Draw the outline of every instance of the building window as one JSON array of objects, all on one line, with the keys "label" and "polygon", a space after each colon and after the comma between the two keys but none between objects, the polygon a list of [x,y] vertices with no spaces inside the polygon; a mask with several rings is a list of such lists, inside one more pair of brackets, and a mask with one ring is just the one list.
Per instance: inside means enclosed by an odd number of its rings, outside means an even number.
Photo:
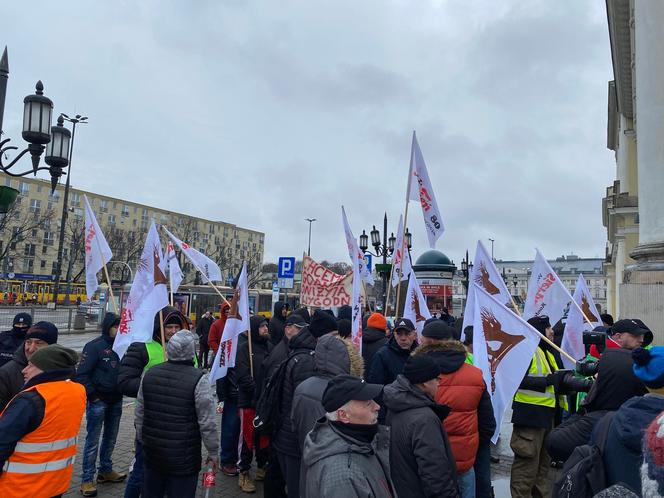
[{"label": "building window", "polygon": [[108,210],[108,201],[104,199],[100,200],[100,211],[103,212],[107,212]]},{"label": "building window", "polygon": [[35,245],[29,243],[25,245],[24,251],[24,255],[27,256],[35,256]]},{"label": "building window", "polygon": [[113,202],[113,209],[117,209],[117,202]]},{"label": "building window", "polygon": [[81,198],[81,197],[80,193],[73,192],[72,194],[71,201],[72,205],[75,206],[80,206]]},{"label": "building window", "polygon": [[116,219],[115,215],[111,214],[109,214],[108,217],[108,221],[109,225],[115,225],[116,221]]},{"label": "building window", "polygon": [[127,205],[123,205],[122,208],[122,216],[124,217],[128,217],[129,215],[129,208]]},{"label": "building window", "polygon": [[42,187],[43,186],[39,185],[37,187],[37,193],[41,193],[42,191]]},{"label": "building window", "polygon": [[19,191],[20,195],[24,196],[28,194],[29,192],[29,184],[26,183],[21,181],[20,183],[19,181]]},{"label": "building window", "polygon": [[54,232],[46,231],[44,233],[43,245],[44,243],[44,249],[48,246],[52,246],[54,242]]},{"label": "building window", "polygon": [[5,186],[10,187],[12,186],[12,182],[11,178],[7,177],[5,180]]},{"label": "building window", "polygon": [[137,221],[138,220],[134,219],[132,221],[132,226],[135,227],[137,226]]},{"label": "building window", "polygon": [[57,269],[57,261],[53,261],[52,264],[52,273],[55,274]]},{"label": "building window", "polygon": [[30,212],[35,214],[39,214],[41,205],[41,201],[37,199],[32,199],[30,203],[30,209],[29,207]]},{"label": "building window", "polygon": [[23,272],[26,273],[32,273],[34,268],[34,259],[30,258],[27,258],[23,260]]},{"label": "building window", "polygon": [[148,221],[145,219],[141,221],[141,229],[145,230],[146,229],[148,228]]}]

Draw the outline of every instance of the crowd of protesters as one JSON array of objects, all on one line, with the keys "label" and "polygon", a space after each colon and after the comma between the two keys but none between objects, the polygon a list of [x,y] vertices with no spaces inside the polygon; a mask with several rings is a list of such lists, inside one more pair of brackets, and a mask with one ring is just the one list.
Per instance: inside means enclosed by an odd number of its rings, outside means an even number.
[{"label": "crowd of protesters", "polygon": [[[106,313],[99,337],[86,344],[81,354],[58,344],[58,329],[50,322],[33,323],[29,314],[17,313],[11,330],[0,333],[0,495],[4,497],[56,497],[66,492],[72,481],[79,429],[85,415],[86,430],[79,490],[83,496],[97,496],[98,485],[125,482],[125,497],[194,497],[203,466],[236,478],[241,492],[255,493],[255,481],[262,481],[265,497],[493,497],[491,474],[491,439],[497,429],[492,404],[481,370],[473,365],[473,327],[466,327],[461,343],[461,322],[447,314],[427,320],[419,338],[414,324],[406,318],[389,319],[377,312],[365,314],[361,355],[350,340],[350,309],[308,311],[277,302],[271,319],[251,315],[249,330],[240,336],[235,365],[211,387],[207,371],[219,348],[231,307],[222,304],[218,320],[205,311],[194,328],[179,310],[166,306],[154,319],[151,341],[131,344],[121,360],[112,348],[121,317]],[[604,326],[598,328],[587,358],[573,371],[564,369],[558,352],[542,339],[513,401],[511,447],[514,453],[509,489],[512,497],[551,496],[662,496],[664,484],[664,347],[652,346],[653,334],[641,320],[603,318]],[[129,475],[113,467],[112,457],[122,413],[123,397],[135,398],[135,456]],[[561,341],[546,316],[531,317],[529,324],[555,342]]]}]

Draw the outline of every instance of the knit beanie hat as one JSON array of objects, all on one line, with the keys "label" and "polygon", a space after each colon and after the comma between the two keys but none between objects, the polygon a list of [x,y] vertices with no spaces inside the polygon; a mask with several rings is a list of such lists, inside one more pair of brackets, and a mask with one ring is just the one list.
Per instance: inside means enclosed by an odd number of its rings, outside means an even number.
[{"label": "knit beanie hat", "polygon": [[382,314],[378,313],[372,313],[369,317],[367,321],[367,326],[372,328],[385,331],[387,328],[387,320]]},{"label": "knit beanie hat", "polygon": [[647,387],[655,389],[664,387],[664,346],[655,346],[649,350],[644,348],[638,348],[632,351],[632,358],[634,363],[632,368],[634,373]]},{"label": "knit beanie hat", "polygon": [[58,335],[58,329],[53,323],[45,321],[40,321],[31,326],[26,335],[26,339],[40,339],[44,341],[48,344],[53,344],[57,343]]},{"label": "knit beanie hat", "polygon": [[641,488],[643,498],[651,498],[664,496],[664,411],[654,419],[645,432],[643,439],[643,463],[641,467]]},{"label": "knit beanie hat", "polygon": [[412,384],[420,384],[436,378],[440,373],[440,369],[436,362],[428,355],[424,354],[414,356],[410,356],[404,365],[403,374]]},{"label": "knit beanie hat", "polygon": [[30,314],[22,312],[23,313],[19,313],[14,317],[12,326],[18,325],[16,324],[27,325],[29,328],[32,324],[32,318]]},{"label": "knit beanie hat", "polygon": [[455,339],[455,329],[448,325],[444,321],[437,319],[435,319],[425,325],[422,331],[422,336],[427,337],[432,339],[443,340],[448,340]]},{"label": "knit beanie hat", "polygon": [[73,350],[57,344],[52,344],[34,352],[29,361],[33,365],[45,372],[56,370],[71,370],[75,369],[78,359],[78,354]]},{"label": "knit beanie hat", "polygon": [[338,330],[337,322],[333,315],[331,315],[323,310],[317,309],[314,312],[309,325],[309,330],[314,337],[318,338],[328,333],[336,331]]}]

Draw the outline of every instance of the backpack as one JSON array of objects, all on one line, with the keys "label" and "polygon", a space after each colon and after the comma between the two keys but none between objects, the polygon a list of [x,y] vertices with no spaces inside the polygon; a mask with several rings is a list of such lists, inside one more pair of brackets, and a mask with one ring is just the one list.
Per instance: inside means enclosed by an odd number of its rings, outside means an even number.
[{"label": "backpack", "polygon": [[287,369],[290,360],[304,354],[314,354],[314,351],[303,351],[301,350],[290,353],[287,358],[282,361],[274,372],[267,380],[263,390],[256,404],[256,415],[253,421],[253,427],[263,435],[271,435],[280,424],[281,418],[281,413],[280,406]]},{"label": "backpack", "polygon": [[598,429],[599,438],[596,444],[583,445],[575,448],[573,452],[564,465],[561,474],[554,484],[552,498],[590,498],[606,488],[606,479],[602,455],[605,447],[614,412],[609,412],[597,424],[602,424]]}]

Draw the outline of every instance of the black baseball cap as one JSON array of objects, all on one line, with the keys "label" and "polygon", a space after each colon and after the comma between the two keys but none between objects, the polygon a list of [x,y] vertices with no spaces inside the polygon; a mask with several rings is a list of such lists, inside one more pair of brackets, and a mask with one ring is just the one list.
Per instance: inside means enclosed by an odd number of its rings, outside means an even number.
[{"label": "black baseball cap", "polygon": [[342,374],[336,376],[329,381],[322,398],[322,404],[326,412],[334,412],[349,401],[354,400],[365,401],[377,398],[381,393],[383,389],[383,385],[377,384],[371,384],[362,379],[346,374]]},{"label": "black baseball cap", "polygon": [[400,329],[402,329],[406,330],[410,332],[411,331],[416,330],[416,328],[413,323],[410,319],[404,318],[402,317],[397,320],[394,328],[395,332]]},{"label": "black baseball cap", "polygon": [[288,317],[285,322],[285,325],[294,325],[301,328],[307,326],[307,323],[303,317],[299,314],[294,313],[289,316]]},{"label": "black baseball cap", "polygon": [[645,323],[639,319],[621,319],[614,323],[614,325],[610,327],[609,332],[610,336],[617,333],[629,333],[633,335],[644,335],[643,346],[651,344],[654,338],[653,333]]}]

